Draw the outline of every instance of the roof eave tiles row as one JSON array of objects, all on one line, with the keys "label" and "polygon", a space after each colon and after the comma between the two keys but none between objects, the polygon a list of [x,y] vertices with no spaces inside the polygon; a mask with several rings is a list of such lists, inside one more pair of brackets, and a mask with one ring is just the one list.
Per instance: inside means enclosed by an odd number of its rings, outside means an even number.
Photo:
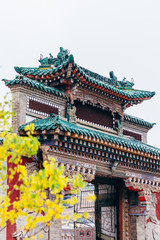
[{"label": "roof eave tiles row", "polygon": [[[105,92],[106,91],[111,94],[113,94],[118,97],[120,97],[129,101],[135,100],[139,100],[144,101],[142,100],[148,99],[154,96],[155,94],[155,92],[143,91],[141,91],[133,89],[129,90],[125,90],[119,89],[107,83],[100,81],[97,80],[92,77],[88,76],[80,66],[74,63],[74,67],[72,67],[72,73],[77,75],[75,77],[85,84],[89,85],[95,88],[99,88],[100,90]],[[68,65],[69,61],[65,61],[64,63],[59,66],[55,68],[46,69],[30,68],[23,68],[15,67],[15,70],[19,73],[33,79],[33,78],[37,77],[37,78],[45,76],[45,79],[48,75],[48,79],[53,79],[53,75],[51,78],[51,74],[57,73],[60,70]],[[77,72],[78,70],[78,74]]]},{"label": "roof eave tiles row", "polygon": [[3,79],[4,83],[5,81],[6,86],[10,86],[10,87],[16,84],[23,85],[29,85],[27,86],[32,87],[42,91],[46,92],[50,94],[52,94],[56,96],[64,98],[69,99],[69,95],[64,92],[52,87],[47,86],[47,85],[33,80],[28,78],[23,77],[21,78],[20,78],[12,80]]},{"label": "roof eave tiles row", "polygon": [[[159,157],[160,155],[160,149],[156,148],[136,140],[126,139],[121,137],[108,135],[109,134],[99,132],[97,131],[93,131],[83,128],[71,123],[59,119],[57,120],[56,121],[54,117],[50,117],[42,120],[34,120],[33,122],[35,125],[35,130],[37,131],[50,130],[55,130],[57,126],[61,131],[62,131],[74,133],[85,136],[89,138],[93,138],[108,142],[112,144],[116,144],[123,147],[132,148],[130,149],[138,150],[145,153],[149,153],[155,155]],[[24,131],[24,129],[26,125],[22,125],[19,129],[20,131]]]},{"label": "roof eave tiles row", "polygon": [[150,129],[151,128],[155,125],[155,123],[151,123],[139,118],[126,114],[124,114],[124,121],[131,122],[132,123],[146,127]]}]

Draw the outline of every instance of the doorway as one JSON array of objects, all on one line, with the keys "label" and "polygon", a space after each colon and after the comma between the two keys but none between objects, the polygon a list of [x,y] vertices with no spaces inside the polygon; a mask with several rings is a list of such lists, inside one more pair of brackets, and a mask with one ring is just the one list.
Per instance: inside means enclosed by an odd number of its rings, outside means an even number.
[{"label": "doorway", "polygon": [[118,229],[118,195],[117,191],[118,191],[116,184],[103,184],[99,183],[95,185],[95,192],[97,199],[96,198],[95,209],[95,218],[96,236],[96,240],[118,240],[118,235],[117,237]]}]

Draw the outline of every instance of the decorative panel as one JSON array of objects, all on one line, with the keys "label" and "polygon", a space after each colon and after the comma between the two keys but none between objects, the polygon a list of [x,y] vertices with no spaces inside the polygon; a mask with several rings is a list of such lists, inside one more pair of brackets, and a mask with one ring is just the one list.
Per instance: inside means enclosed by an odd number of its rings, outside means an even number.
[{"label": "decorative panel", "polygon": [[46,101],[40,100],[36,98],[32,97],[28,97],[27,100],[27,111],[32,112],[36,114],[47,116],[49,116],[51,113],[60,114],[60,107],[56,105]]},{"label": "decorative panel", "polygon": [[77,101],[75,101],[76,110],[76,114],[77,118],[94,123],[111,128],[113,128],[113,117],[111,112],[106,110],[103,110],[97,107],[94,107],[88,104],[83,105],[81,102]]},{"label": "decorative panel", "polygon": [[128,130],[123,130],[123,134],[126,135],[133,137],[137,140],[142,141],[142,135]]}]

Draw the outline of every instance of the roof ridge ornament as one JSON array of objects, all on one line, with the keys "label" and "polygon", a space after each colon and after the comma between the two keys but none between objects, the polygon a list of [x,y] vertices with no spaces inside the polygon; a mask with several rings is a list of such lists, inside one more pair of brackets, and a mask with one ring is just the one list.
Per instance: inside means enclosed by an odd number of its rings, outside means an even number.
[{"label": "roof ridge ornament", "polygon": [[52,118],[53,116],[55,121],[59,120],[59,115],[58,115],[54,113],[50,113],[50,115]]},{"label": "roof ridge ornament", "polygon": [[131,81],[126,80],[126,77],[124,77],[122,81],[118,81],[116,76],[115,76],[113,71],[111,71],[109,72],[110,78],[108,79],[108,83],[114,86],[119,88],[120,89],[124,89],[128,90],[126,89],[130,90],[134,88],[132,88],[134,85],[134,81],[132,78]]},{"label": "roof ridge ornament", "polygon": [[58,52],[57,57],[52,57],[54,56],[50,53],[49,52],[49,57],[45,57],[45,59],[42,54],[40,54],[40,58],[39,61],[41,65],[38,67],[42,68],[46,68],[50,67],[54,68],[57,67],[63,63],[64,61],[69,60],[69,57],[72,56],[73,59],[73,57],[71,54],[70,56],[70,51],[66,49],[65,49],[62,47],[60,47],[60,51]]},{"label": "roof ridge ornament", "polygon": [[110,79],[108,79],[109,84],[114,85],[112,86],[117,86],[117,77],[115,76],[113,71],[110,71],[109,74],[110,75]]}]

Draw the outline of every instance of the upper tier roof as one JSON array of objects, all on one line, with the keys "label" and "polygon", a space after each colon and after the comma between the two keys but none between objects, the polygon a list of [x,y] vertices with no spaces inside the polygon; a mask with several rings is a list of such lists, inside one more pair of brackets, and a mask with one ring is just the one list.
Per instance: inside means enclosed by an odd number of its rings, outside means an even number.
[{"label": "upper tier roof", "polygon": [[112,71],[110,73],[110,77],[108,78],[88,70],[80,66],[74,62],[73,55],[69,54],[67,50],[60,48],[60,51],[55,59],[50,53],[50,57],[42,58],[38,61],[42,64],[37,68],[19,67],[15,67],[16,72],[29,78],[39,82],[42,82],[49,86],[54,86],[66,84],[73,85],[77,83],[82,86],[84,86],[94,90],[98,89],[97,90],[103,93],[108,94],[112,97],[120,99],[126,102],[131,102],[131,104],[136,104],[141,102],[146,99],[148,99],[154,96],[155,92],[146,91],[142,90],[137,90],[133,88],[133,82],[127,81],[125,78],[121,81],[117,80],[117,78]]},{"label": "upper tier roof", "polygon": [[[12,80],[9,80],[3,79],[4,83],[5,81],[6,86],[10,86],[19,85],[28,86],[32,88],[39,89],[37,90],[43,91],[47,93],[55,95],[55,96],[67,99],[69,99],[69,95],[64,92],[57,89],[53,87],[50,87],[43,83],[38,82],[31,79],[27,78],[23,76],[16,76],[16,78]],[[155,124],[156,123],[151,123],[140,118],[126,114],[124,114],[124,121],[130,122],[136,124],[136,125],[140,125],[148,128],[152,128]]]},{"label": "upper tier roof", "polygon": [[[121,146],[126,147],[146,153],[149,153],[158,156],[160,156],[160,149],[149,145],[134,139],[130,139],[123,137],[115,136],[94,130],[88,129],[72,123],[66,121],[59,118],[59,116],[54,114],[50,114],[53,115],[49,117],[44,119],[37,119],[32,121],[33,124],[34,122],[35,130],[39,131],[43,133],[46,129],[45,134],[54,134],[52,131],[47,133],[46,131],[55,130],[57,127],[62,131],[74,133],[92,138],[93,138],[105,141],[109,143],[113,143],[118,145]],[[30,123],[28,123],[19,127],[19,131],[24,131],[25,126],[29,124]],[[41,135],[41,133],[36,134]]]}]

